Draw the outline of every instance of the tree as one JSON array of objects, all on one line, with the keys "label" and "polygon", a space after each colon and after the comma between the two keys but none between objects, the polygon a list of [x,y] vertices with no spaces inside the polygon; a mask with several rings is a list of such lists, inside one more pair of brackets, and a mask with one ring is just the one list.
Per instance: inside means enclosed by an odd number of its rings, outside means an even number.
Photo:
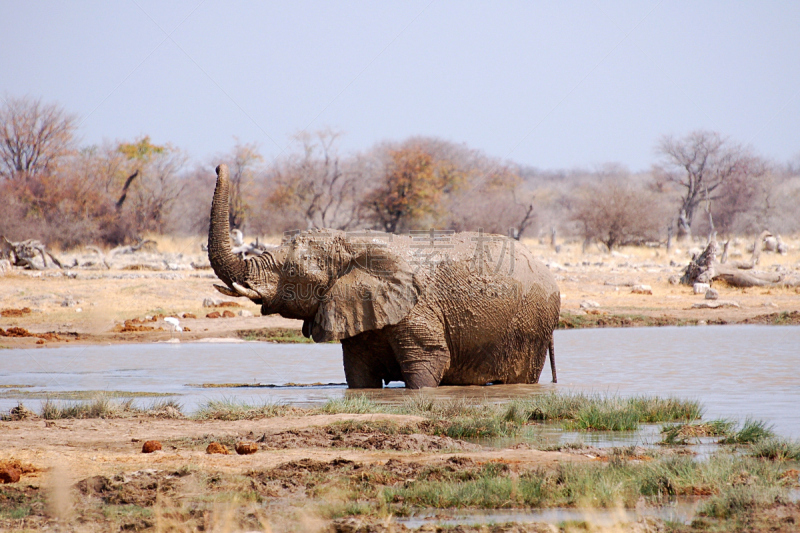
[{"label": "tree", "polygon": [[255,143],[243,144],[237,140],[230,160],[229,224],[230,228],[243,229],[246,220],[250,210],[247,191],[254,181],[257,167],[263,160]]},{"label": "tree", "polygon": [[353,228],[360,223],[363,211],[357,200],[359,190],[357,185],[361,176],[355,165],[348,165],[341,160],[336,149],[338,134],[325,130],[313,134],[301,133],[295,139],[301,150],[278,161],[268,171],[269,194],[266,201],[269,211],[277,211],[288,221],[294,220],[305,225],[307,229],[326,227],[344,230]]},{"label": "tree", "polygon": [[75,117],[67,113],[57,104],[44,104],[39,100],[28,97],[9,98],[0,110],[0,177],[25,181],[52,171],[60,159],[74,152],[75,145],[74,135],[76,128]]},{"label": "tree", "polygon": [[681,199],[678,217],[678,238],[690,239],[695,212],[702,202],[710,202],[719,198],[723,187],[735,177],[745,180],[753,179],[757,174],[752,173],[756,167],[753,163],[754,157],[740,145],[732,143],[715,132],[699,130],[691,133],[682,139],[676,139],[670,136],[663,137],[656,150],[664,159],[664,164],[655,168],[656,179],[677,185],[681,192]]},{"label": "tree", "polygon": [[[145,136],[132,143],[120,143],[117,147],[117,151],[124,156],[126,162],[117,178],[122,185],[121,190],[130,195],[130,200],[126,203],[131,205],[129,213],[137,238],[141,238],[141,233],[148,231],[163,232],[169,215],[184,186],[178,178],[178,174],[186,161],[186,157],[177,149],[169,145],[156,145],[151,142],[149,136]],[[121,210],[123,200],[122,196],[117,204]],[[138,180],[133,182],[134,177]]]},{"label": "tree", "polygon": [[658,240],[663,220],[663,210],[653,193],[635,185],[624,175],[604,177],[601,181],[583,187],[575,201],[573,219],[578,222],[583,236],[586,240],[595,239],[603,243],[610,250],[617,246],[629,244],[640,244],[649,240]]},{"label": "tree", "polygon": [[437,160],[418,143],[411,143],[401,147],[388,150],[387,159],[379,179],[378,186],[365,197],[362,203],[374,223],[384,230],[392,233],[405,230],[422,223],[433,223],[442,211],[441,198],[459,183],[461,175],[448,160]]}]

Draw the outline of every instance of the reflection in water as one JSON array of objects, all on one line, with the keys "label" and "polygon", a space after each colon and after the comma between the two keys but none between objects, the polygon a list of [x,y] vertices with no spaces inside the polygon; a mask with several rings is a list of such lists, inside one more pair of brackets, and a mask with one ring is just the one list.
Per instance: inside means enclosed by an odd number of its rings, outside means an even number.
[{"label": "reflection in water", "polygon": [[[626,395],[649,394],[699,399],[706,407],[705,418],[727,417],[741,419],[748,416],[769,421],[781,435],[800,437],[800,372],[800,326],[713,326],[703,327],[628,328],[557,331],[555,341],[560,384],[550,384],[549,367],[545,367],[541,384],[455,387],[410,391],[395,386],[370,393],[378,401],[400,402],[411,394],[425,394],[437,399],[459,398],[495,401],[552,391],[575,390]],[[0,384],[30,385],[45,391],[86,390],[114,390],[164,392],[177,395],[188,412],[208,400],[233,397],[249,402],[280,401],[301,404],[314,404],[347,393],[343,387],[263,388],[200,388],[196,384],[208,383],[344,383],[340,345],[288,345],[253,342],[230,344],[195,343],[72,347],[52,349],[2,350],[1,355]],[[8,390],[0,395],[0,409],[10,409],[17,402]]]}]

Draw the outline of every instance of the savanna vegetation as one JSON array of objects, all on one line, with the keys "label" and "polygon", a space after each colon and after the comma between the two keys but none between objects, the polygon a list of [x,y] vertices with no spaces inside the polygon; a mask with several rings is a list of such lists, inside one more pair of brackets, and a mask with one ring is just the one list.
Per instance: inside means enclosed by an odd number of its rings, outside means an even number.
[{"label": "savanna vegetation", "polygon": [[191,161],[177,145],[155,143],[148,137],[111,141],[92,146],[80,145],[77,118],[60,106],[27,97],[9,98],[0,110],[0,234],[11,240],[37,239],[49,246],[117,245],[141,242],[146,235],[197,235],[207,231],[209,206],[214,184],[213,166],[224,161],[231,167],[231,226],[251,236],[279,235],[287,231],[320,227],[354,230],[370,228],[393,232],[430,229],[476,230],[542,239],[555,234],[597,243],[608,249],[627,244],[668,243],[673,236],[755,234],[768,227],[773,233],[796,233],[800,228],[800,162],[773,162],[716,132],[696,131],[681,137],[663,137],[656,146],[652,170],[635,174],[614,163],[591,169],[544,170],[493,157],[471,147],[436,138],[414,137],[397,141],[381,141],[363,152],[344,154],[338,150],[339,133],[328,131],[299,134],[290,148],[271,161],[262,155],[256,144],[240,142],[228,153],[210,154],[201,161]]}]

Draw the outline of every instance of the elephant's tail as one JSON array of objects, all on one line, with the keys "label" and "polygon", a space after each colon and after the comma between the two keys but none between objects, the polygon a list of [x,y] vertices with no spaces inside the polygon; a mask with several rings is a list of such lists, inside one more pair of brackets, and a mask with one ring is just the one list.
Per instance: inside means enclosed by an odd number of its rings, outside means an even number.
[{"label": "elephant's tail", "polygon": [[554,344],[554,340],[551,336],[549,343],[549,353],[551,369],[552,377],[552,382],[557,383],[556,365],[555,361]]}]

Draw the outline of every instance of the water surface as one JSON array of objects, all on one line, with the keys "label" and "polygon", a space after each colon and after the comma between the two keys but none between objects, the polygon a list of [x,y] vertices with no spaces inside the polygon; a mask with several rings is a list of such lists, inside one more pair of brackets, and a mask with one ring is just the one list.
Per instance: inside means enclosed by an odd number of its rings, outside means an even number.
[{"label": "water surface", "polygon": [[[800,437],[800,326],[711,326],[705,327],[624,328],[557,331],[555,341],[559,384],[550,384],[549,364],[545,367],[540,384],[469,387],[443,387],[422,392],[438,398],[468,397],[500,400],[556,390],[576,390],[627,395],[645,394],[697,399],[706,406],[705,418],[723,417],[741,419],[748,416],[769,421],[782,436]],[[346,393],[340,345],[334,344],[304,344],[296,345],[251,342],[245,343],[223,343],[137,344],[0,351],[0,385],[17,384],[32,385],[28,390],[50,392],[84,390],[160,392],[173,395],[190,412],[209,399],[234,398],[255,402],[281,401],[304,405],[321,402]],[[200,388],[203,383],[258,383],[280,385],[288,383],[332,383],[341,385],[274,388]],[[415,392],[399,388],[389,388],[376,393],[377,400],[398,401]],[[16,405],[15,392],[0,389],[0,409],[6,410]],[[25,400],[26,405],[36,409],[38,400]]]}]

